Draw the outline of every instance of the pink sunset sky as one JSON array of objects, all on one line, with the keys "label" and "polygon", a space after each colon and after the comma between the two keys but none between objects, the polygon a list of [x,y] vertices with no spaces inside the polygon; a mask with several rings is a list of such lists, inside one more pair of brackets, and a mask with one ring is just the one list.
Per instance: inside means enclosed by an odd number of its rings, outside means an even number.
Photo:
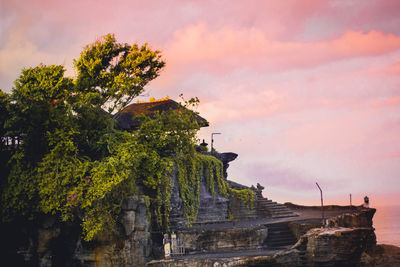
[{"label": "pink sunset sky", "polygon": [[400,204],[400,1],[393,0],[333,1],[282,1],[185,0],[139,1],[110,1],[0,0],[0,88],[9,93],[22,68],[35,66],[40,63],[64,65],[69,76],[75,76],[71,61],[78,56],[83,47],[107,33],[114,33],[118,41],[141,44],[148,42],[152,48],[162,51],[166,66],[161,75],[146,88],[147,95],[161,98],[167,95],[176,100],[181,92],[187,98],[198,96],[201,102],[197,111],[210,122],[210,126],[200,131],[199,138],[210,142],[210,132],[222,132],[215,139],[215,146],[219,152],[237,152],[239,157],[230,164],[229,179],[248,185],[259,183],[265,186],[264,196],[279,202],[289,201],[302,204],[319,204],[320,198],[315,181],[323,188],[325,203],[330,204],[349,204],[349,194],[353,193],[353,203],[360,204],[365,194],[370,197],[372,206]]}]

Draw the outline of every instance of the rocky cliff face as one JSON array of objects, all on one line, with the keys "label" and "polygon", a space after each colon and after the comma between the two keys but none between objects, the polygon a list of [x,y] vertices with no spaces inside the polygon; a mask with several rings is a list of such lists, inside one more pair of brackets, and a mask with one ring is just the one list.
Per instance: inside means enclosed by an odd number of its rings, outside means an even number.
[{"label": "rocky cliff face", "polygon": [[182,231],[180,231],[177,235],[179,239],[184,241],[185,247],[185,251],[189,253],[195,251],[197,252],[202,251],[206,251],[212,253],[220,251],[233,251],[242,250],[259,249],[263,247],[268,234],[268,229],[262,225],[257,227],[241,228],[219,229],[197,229]]},{"label": "rocky cliff face", "polygon": [[359,263],[361,258],[362,253],[373,247],[376,242],[374,231],[372,228],[354,228],[335,227],[331,228],[313,229],[306,233],[292,249],[297,250],[301,262],[306,262],[308,266],[318,266],[322,265],[327,266],[353,266]]},{"label": "rocky cliff face", "polygon": [[290,249],[278,252],[271,255],[263,256],[248,256],[224,258],[190,259],[174,260],[168,260],[150,263],[149,266],[165,267],[180,266],[202,266],[206,267],[221,266],[313,266],[357,266],[360,262],[363,254],[369,245],[373,245],[375,236],[372,229],[366,228],[345,228],[338,227],[329,229],[315,229],[311,230],[305,235],[304,235],[296,245]]},{"label": "rocky cliff face", "polygon": [[388,245],[382,244],[376,246],[371,250],[363,254],[361,258],[360,266],[371,267],[385,267],[400,266],[400,248],[392,245]]},{"label": "rocky cliff face", "polygon": [[112,233],[107,234],[99,238],[94,246],[88,246],[79,242],[73,256],[83,266],[94,266],[98,267],[117,266],[144,266],[151,252],[151,241],[149,229],[150,226],[148,221],[145,200],[135,197],[128,197],[123,204],[120,224],[118,229]]},{"label": "rocky cliff face", "polygon": [[327,225],[328,223],[328,227],[369,227],[371,228],[373,224],[373,220],[372,219],[376,211],[376,209],[369,209],[359,208],[361,209],[357,212],[353,213],[348,213],[337,216],[328,220]]},{"label": "rocky cliff face", "polygon": [[321,219],[317,219],[313,220],[309,220],[297,221],[289,222],[288,225],[291,231],[296,238],[299,239],[310,230],[314,228],[318,228],[322,227],[322,224]]},{"label": "rocky cliff face", "polygon": [[[146,209],[145,200],[134,197],[129,197],[124,204],[120,223],[112,233],[107,233],[94,242],[88,243],[83,242],[79,236],[79,229],[76,224],[63,224],[50,217],[41,218],[35,227],[28,228],[23,226],[8,236],[4,235],[2,252],[6,259],[12,260],[13,266],[147,266],[203,266],[248,266],[355,266],[361,264],[365,266],[373,266],[377,263],[381,264],[385,257],[375,245],[376,240],[372,223],[372,219],[375,209],[364,209],[351,214],[344,214],[328,220],[328,226],[324,228],[307,229],[307,222],[293,223],[292,232],[295,228],[300,239],[293,247],[276,253],[270,252],[263,256],[238,256],[244,250],[262,248],[268,235],[267,227],[259,227],[236,229],[217,229],[181,231],[177,233],[179,238],[185,241],[186,251],[206,251],[214,253],[229,250],[233,253],[227,258],[215,257],[208,257],[190,258],[178,260],[166,260],[148,263],[151,252],[155,247],[151,240]],[[17,238],[24,242],[17,243]],[[301,233],[308,230],[305,235]],[[241,251],[238,255],[234,253]]]},{"label": "rocky cliff face", "polygon": [[[229,199],[222,196],[218,194],[218,188],[216,188],[216,192],[214,196],[206,189],[205,181],[203,176],[200,181],[200,201],[198,213],[197,222],[201,223],[210,222],[223,221],[228,219],[228,211]],[[183,211],[183,202],[179,194],[179,189],[177,179],[172,179],[171,202],[171,206],[172,208],[170,216],[171,225],[171,229],[176,229],[183,228],[187,227],[187,221]]]},{"label": "rocky cliff face", "polygon": [[113,232],[104,234],[95,241],[88,243],[81,240],[80,235],[79,223],[62,223],[58,221],[53,217],[48,216],[44,216],[37,221],[29,225],[24,225],[16,226],[9,225],[2,229],[2,264],[6,263],[11,265],[4,266],[96,266],[100,267],[105,266],[144,266],[152,249],[145,200],[134,197],[130,197],[124,203],[120,222]]},{"label": "rocky cliff face", "polygon": [[[211,256],[206,258],[199,258],[195,259],[191,258],[178,260],[167,260],[154,262],[150,262],[149,266],[158,266],[162,267],[171,266],[223,266],[373,266],[374,260],[368,253],[372,253],[376,247],[376,239],[374,231],[372,227],[372,217],[375,212],[375,209],[364,209],[352,214],[341,215],[332,219],[328,222],[329,227],[322,228],[322,227],[311,229],[301,236],[298,242],[291,248],[270,255],[258,256],[241,256],[225,258]],[[296,225],[304,225],[296,229],[304,230],[306,226],[307,222],[302,222]],[[380,256],[380,260],[384,256]],[[368,264],[363,264],[368,261]]]},{"label": "rocky cliff face", "polygon": [[297,243],[292,249],[299,257],[295,257],[300,263],[305,263],[309,266],[353,266],[359,263],[363,253],[372,249],[376,244],[376,238],[372,224],[372,218],[376,210],[374,209],[366,209],[350,214],[345,214],[337,216],[328,220],[328,226],[324,228],[315,228],[308,231],[302,235]]}]

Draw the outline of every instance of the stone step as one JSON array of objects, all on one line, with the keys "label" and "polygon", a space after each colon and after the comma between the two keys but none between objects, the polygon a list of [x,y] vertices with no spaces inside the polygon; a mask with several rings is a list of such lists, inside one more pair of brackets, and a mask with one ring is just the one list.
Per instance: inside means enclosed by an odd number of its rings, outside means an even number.
[{"label": "stone step", "polygon": [[283,205],[273,201],[269,199],[261,198],[263,199],[257,199],[256,204],[256,210],[258,215],[262,217],[281,218],[295,216],[297,215],[290,210],[290,209]]},{"label": "stone step", "polygon": [[268,240],[267,243],[267,247],[270,248],[274,248],[286,246],[292,246],[298,241],[295,239],[278,239],[274,240]]},{"label": "stone step", "polygon": [[270,223],[272,224],[267,224],[268,229],[273,230],[275,234],[276,233],[280,231],[285,231],[289,229],[289,225],[288,227],[287,223]]},{"label": "stone step", "polygon": [[270,235],[269,242],[293,242],[297,240],[292,236],[294,235],[272,235],[271,237]]},{"label": "stone step", "polygon": [[259,207],[255,210],[263,210],[267,209],[273,211],[287,211],[291,212],[290,210],[280,207]]},{"label": "stone step", "polygon": [[294,237],[292,233],[288,231],[286,232],[274,233],[270,234],[271,239],[272,238],[287,239],[293,239]]},{"label": "stone step", "polygon": [[221,221],[222,220],[218,221],[199,221],[195,222],[191,225],[196,226],[208,225],[213,224],[213,225],[218,224],[230,223],[232,221],[230,220],[225,220]]},{"label": "stone step", "polygon": [[268,215],[268,216],[273,218],[280,217],[291,217],[298,216],[292,212],[288,211],[281,211],[277,212],[271,211],[267,212],[269,211],[262,211],[264,212],[259,212],[260,215]]},{"label": "stone step", "polygon": [[293,217],[293,215],[292,214],[288,214],[286,215],[272,215],[271,218],[276,218],[274,219],[280,218]]},{"label": "stone step", "polygon": [[255,210],[259,211],[263,211],[266,210],[272,212],[287,211],[288,211],[288,210],[277,208],[264,208],[260,207]]},{"label": "stone step", "polygon": [[257,202],[258,205],[267,206],[274,206],[279,204],[275,202],[274,202]]},{"label": "stone step", "polygon": [[269,203],[274,202],[272,200],[264,198],[257,199],[258,202],[267,203]]},{"label": "stone step", "polygon": [[277,204],[269,203],[257,203],[256,207],[257,206],[262,207],[280,207],[288,209],[285,207],[285,206]]},{"label": "stone step", "polygon": [[275,217],[291,217],[295,216],[291,213],[283,212],[279,212],[281,213],[274,213],[270,215],[274,218]]},{"label": "stone step", "polygon": [[284,211],[271,211],[271,216],[274,216],[287,215],[293,216],[293,213],[292,212]]},{"label": "stone step", "polygon": [[268,236],[266,242],[267,247],[272,248],[284,247],[294,245],[297,241],[297,240],[292,233],[289,228],[288,223],[274,223],[276,224],[271,224],[267,225],[268,229]]},{"label": "stone step", "polygon": [[255,206],[258,208],[265,208],[280,207],[275,204],[261,204],[263,203],[259,204],[259,203]]},{"label": "stone step", "polygon": [[277,214],[283,214],[281,213],[288,214],[293,214],[293,212],[286,210],[270,210],[272,213]]}]

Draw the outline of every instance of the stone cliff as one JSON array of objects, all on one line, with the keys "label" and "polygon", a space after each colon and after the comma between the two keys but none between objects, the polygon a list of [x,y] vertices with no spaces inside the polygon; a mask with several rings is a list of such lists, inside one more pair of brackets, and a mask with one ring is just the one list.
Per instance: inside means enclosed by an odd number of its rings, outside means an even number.
[{"label": "stone cliff", "polygon": [[[159,236],[150,234],[145,201],[135,197],[130,197],[124,203],[121,221],[113,232],[102,236],[94,242],[88,243],[84,242],[80,239],[78,229],[72,224],[67,225],[57,222],[51,217],[42,218],[36,225],[31,227],[21,226],[18,232],[11,232],[3,236],[2,247],[4,258],[19,266],[164,266],[310,266],[394,266],[399,263],[400,252],[396,247],[386,246],[376,246],[376,240],[372,220],[376,209],[357,209],[349,213],[342,214],[328,219],[326,227],[321,227],[321,223],[314,219],[294,220],[288,222],[289,228],[298,240],[295,245],[281,249],[270,249],[267,243],[270,225],[255,224],[248,226],[239,223],[231,228],[214,229],[210,224],[207,229],[200,228],[187,231],[183,230],[177,233],[178,237],[185,241],[187,257],[164,260],[151,260],[162,255]],[[195,251],[204,253],[199,256],[191,253]],[[22,240],[17,248],[17,239]],[[395,265],[385,265],[391,262]]]},{"label": "stone cliff", "polygon": [[57,221],[53,216],[44,216],[37,221],[30,224],[18,225],[2,225],[1,231],[2,261],[3,266],[95,266],[99,267],[114,266],[144,266],[148,260],[152,249],[152,245],[146,208],[145,200],[134,197],[129,197],[123,204],[123,209],[120,222],[112,232],[104,234],[92,242],[85,242],[81,239],[80,234],[79,223],[64,223]]},{"label": "stone cliff", "polygon": [[[119,221],[113,231],[104,233],[93,242],[84,242],[80,236],[79,222],[66,223],[58,221],[53,216],[42,216],[38,221],[27,224],[2,224],[1,229],[1,249],[4,261],[11,266],[161,266],[337,266],[385,266],[386,262],[396,262],[397,251],[389,247],[376,246],[376,240],[372,220],[376,209],[363,209],[359,207],[345,207],[333,206],[327,207],[328,221],[323,228],[318,207],[305,207],[287,203],[283,205],[261,197],[256,197],[254,207],[250,208],[239,199],[228,198],[219,194],[217,188],[214,195],[208,191],[204,177],[199,180],[200,192],[198,218],[194,226],[189,228],[183,210],[183,201],[180,195],[177,179],[173,176],[171,192],[171,231],[175,231],[185,250],[186,256],[164,260],[162,233],[152,229],[145,200],[137,197],[128,197],[123,203]],[[238,155],[231,153],[214,153],[223,163],[225,180],[228,163]],[[232,189],[250,189],[242,185],[230,182]],[[392,257],[385,256],[387,251],[391,251]]]}]

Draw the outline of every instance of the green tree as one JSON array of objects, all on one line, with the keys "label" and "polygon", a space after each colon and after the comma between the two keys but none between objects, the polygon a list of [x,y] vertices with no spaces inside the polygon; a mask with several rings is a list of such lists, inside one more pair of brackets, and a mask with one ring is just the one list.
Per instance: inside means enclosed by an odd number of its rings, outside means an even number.
[{"label": "green tree", "polygon": [[[85,240],[91,240],[104,230],[113,228],[120,214],[122,201],[129,195],[138,195],[146,197],[156,227],[168,230],[169,222],[172,176],[176,175],[184,208],[184,212],[189,224],[196,220],[200,198],[200,180],[203,174],[210,192],[229,196],[230,192],[222,173],[222,163],[214,157],[201,155],[195,151],[196,134],[200,127],[191,108],[198,104],[198,99],[191,99],[175,110],[168,110],[150,117],[141,116],[141,125],[132,133],[114,129],[114,120],[120,111],[144,90],[144,86],[157,76],[164,65],[159,52],[149,49],[147,45],[142,46],[117,43],[113,35],[107,35],[85,48],[75,63],[78,77],[74,80],[64,76],[65,72],[62,66],[40,66],[23,70],[10,95],[0,92],[0,132],[3,137],[16,137],[22,141],[18,146],[1,146],[2,155],[5,159],[1,195],[1,217],[3,221],[33,219],[39,212],[57,216],[63,221],[80,221]],[[248,193],[245,199],[252,198]],[[235,192],[239,197],[241,192]]]},{"label": "green tree", "polygon": [[40,161],[44,154],[48,152],[48,142],[46,134],[58,128],[66,127],[69,123],[69,111],[66,103],[73,88],[72,79],[64,77],[64,70],[62,66],[45,66],[41,65],[35,68],[23,69],[19,78],[15,81],[15,85],[10,96],[9,113],[9,118],[6,123],[7,136],[18,137],[22,140],[22,145],[20,148],[23,152],[25,158],[29,161],[33,163]]},{"label": "green tree", "polygon": [[6,185],[2,193],[2,202],[3,218],[8,219],[17,216],[21,216],[32,218],[37,210],[37,184],[36,167],[46,153],[48,153],[49,147],[48,133],[52,132],[56,129],[68,127],[68,108],[66,104],[66,99],[73,86],[72,79],[64,78],[64,69],[60,66],[45,66],[41,65],[35,68],[23,69],[20,77],[15,81],[15,85],[9,98],[9,102],[7,106],[8,116],[3,127],[6,133],[2,136],[19,139],[20,143],[18,147],[9,147],[10,157],[8,161],[8,168],[6,168],[8,175]]},{"label": "green tree", "polygon": [[104,108],[111,114],[120,111],[143,91],[144,87],[152,80],[156,78],[165,64],[161,59],[160,52],[149,49],[147,44],[139,47],[137,44],[130,45],[117,43],[114,35],[109,34],[103,37],[91,45],[86,46],[79,59],[74,61],[78,75],[76,83],[78,90],[84,93],[86,98],[94,105],[100,106]]},{"label": "green tree", "polygon": [[[10,220],[18,216],[33,218],[38,209],[47,212],[60,214],[66,220],[74,211],[68,203],[69,210],[65,209],[66,194],[73,194],[83,179],[95,169],[100,173],[101,166],[109,166],[113,161],[110,157],[117,154],[111,147],[122,141],[114,137],[122,134],[113,128],[113,122],[110,113],[117,112],[143,91],[146,84],[157,76],[164,65],[159,52],[151,50],[146,45],[142,46],[117,43],[113,35],[107,35],[84,49],[79,59],[74,61],[78,75],[76,81],[64,76],[65,71],[62,66],[47,66],[41,65],[34,68],[23,69],[10,95],[2,93],[0,97],[0,109],[7,109],[7,117],[1,117],[1,137],[16,137],[22,140],[18,147],[7,147],[3,150],[10,150],[5,168],[7,174],[3,181],[1,198],[3,219]],[[103,184],[99,183],[98,187],[110,188]],[[102,107],[107,109],[109,113],[105,112]]]},{"label": "green tree", "polygon": [[[8,100],[8,95],[1,90],[0,91],[0,135],[2,138],[5,134],[5,123],[8,118],[9,115],[8,114],[7,106],[9,101]],[[1,144],[3,144],[2,142]]]},{"label": "green tree", "polygon": [[9,159],[10,155],[8,148],[6,144],[7,141],[5,124],[9,116],[8,110],[7,107],[9,104],[9,99],[8,95],[1,90],[0,91],[0,138],[1,136],[0,143],[0,170],[4,170],[0,173],[0,187],[4,187],[2,186],[5,180],[8,175],[7,168],[7,163]]}]

